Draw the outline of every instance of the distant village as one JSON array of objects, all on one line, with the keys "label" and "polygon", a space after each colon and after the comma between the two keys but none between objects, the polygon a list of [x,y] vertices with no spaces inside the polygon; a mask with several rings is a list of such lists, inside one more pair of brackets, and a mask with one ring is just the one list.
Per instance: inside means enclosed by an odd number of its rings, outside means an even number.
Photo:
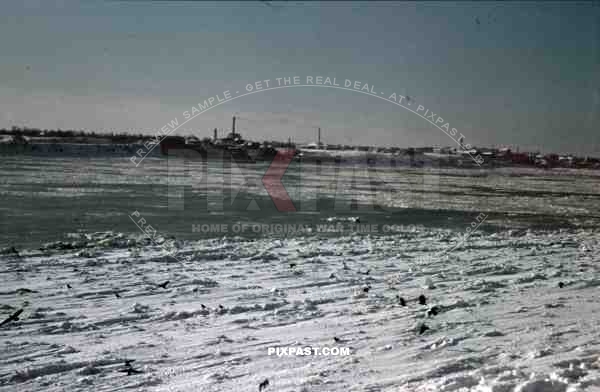
[{"label": "distant village", "polygon": [[260,142],[246,140],[235,130],[235,116],[231,130],[223,137],[219,137],[218,130],[214,129],[212,137],[199,138],[195,136],[169,136],[161,138],[152,135],[116,133],[101,133],[79,130],[52,130],[23,127],[13,127],[9,129],[0,129],[0,154],[31,153],[59,154],[73,152],[77,155],[112,153],[116,155],[131,154],[135,153],[139,147],[160,144],[160,148],[153,149],[154,156],[166,155],[170,149],[189,149],[204,153],[214,151],[226,152],[237,159],[253,161],[264,160],[272,160],[280,150],[294,150],[296,160],[319,161],[351,159],[361,156],[369,156],[373,159],[381,155],[414,166],[423,166],[435,162],[442,165],[455,166],[471,166],[476,165],[485,167],[508,166],[528,166],[546,168],[558,167],[600,169],[600,159],[591,157],[582,157],[549,153],[514,151],[507,147],[501,148],[475,147],[464,145],[462,139],[456,147],[404,147],[390,146],[386,147],[327,144],[322,142],[320,128],[315,142],[302,145],[297,145],[291,141],[264,141]]}]

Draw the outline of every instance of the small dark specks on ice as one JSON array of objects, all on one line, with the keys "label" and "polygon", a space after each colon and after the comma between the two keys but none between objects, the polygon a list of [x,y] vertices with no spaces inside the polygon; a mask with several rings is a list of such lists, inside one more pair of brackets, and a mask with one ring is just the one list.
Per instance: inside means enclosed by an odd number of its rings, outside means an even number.
[{"label": "small dark specks on ice", "polygon": [[157,285],[157,286],[162,288],[165,289],[166,289],[168,284],[171,282],[168,281],[166,281],[162,283]]},{"label": "small dark specks on ice", "polygon": [[406,302],[404,298],[399,296],[398,294],[396,297],[398,300],[401,306],[406,306]]},{"label": "small dark specks on ice", "polygon": [[290,268],[294,268],[298,265],[296,263],[289,263]]},{"label": "small dark specks on ice", "polygon": [[23,309],[20,309],[18,310],[6,319],[0,323],[0,326],[5,326],[3,325],[7,324],[12,321],[18,321],[19,319],[20,314],[23,312]]},{"label": "small dark specks on ice", "polygon": [[68,289],[72,289],[72,286],[70,284],[66,284],[66,286]]},{"label": "small dark specks on ice", "polygon": [[418,332],[420,335],[424,333],[428,330],[431,329],[425,324],[421,324],[419,328]]},{"label": "small dark specks on ice", "polygon": [[434,306],[430,308],[427,313],[428,316],[436,316],[440,311],[439,307],[435,306]]},{"label": "small dark specks on ice", "polygon": [[260,383],[259,386],[259,392],[265,389],[269,386],[269,381],[270,380],[266,379]]},{"label": "small dark specks on ice", "polygon": [[427,300],[425,296],[422,293],[418,298],[418,300],[419,304],[424,305],[426,305]]},{"label": "small dark specks on ice", "polygon": [[124,367],[118,371],[124,373],[125,373],[129,376],[134,374],[138,374],[143,373],[141,370],[135,369],[132,367],[131,363],[135,361],[136,360],[125,360]]},{"label": "small dark specks on ice", "polygon": [[363,287],[363,292],[368,293],[371,287],[370,286],[367,286]]},{"label": "small dark specks on ice", "polygon": [[563,288],[565,285],[562,281],[558,283],[558,287],[561,288]]}]

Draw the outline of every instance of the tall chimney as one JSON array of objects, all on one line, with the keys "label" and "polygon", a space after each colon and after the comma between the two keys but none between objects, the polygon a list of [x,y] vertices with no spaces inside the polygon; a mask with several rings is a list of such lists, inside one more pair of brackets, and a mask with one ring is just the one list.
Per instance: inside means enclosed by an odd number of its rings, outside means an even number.
[{"label": "tall chimney", "polygon": [[236,135],[235,128],[236,117],[234,116],[233,115],[232,131],[232,136],[235,138]]},{"label": "tall chimney", "polygon": [[217,139],[218,132],[216,127],[214,130],[214,140],[218,140]]},{"label": "tall chimney", "polygon": [[321,128],[318,128],[318,145],[320,148],[321,144]]}]

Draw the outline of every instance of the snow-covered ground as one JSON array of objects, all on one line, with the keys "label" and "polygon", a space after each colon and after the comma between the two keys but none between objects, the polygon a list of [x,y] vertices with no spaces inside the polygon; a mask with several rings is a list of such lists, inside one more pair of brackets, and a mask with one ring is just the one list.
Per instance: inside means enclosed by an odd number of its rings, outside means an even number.
[{"label": "snow-covered ground", "polygon": [[[40,250],[2,256],[1,312],[7,315],[23,306],[22,320],[0,328],[0,391],[253,391],[266,378],[269,391],[441,391],[462,390],[491,391],[571,391],[600,389],[600,313],[598,265],[600,234],[597,230],[517,231],[472,235],[468,242],[440,260],[423,263],[422,255],[445,248],[451,233],[441,230],[411,230],[391,236],[340,236],[327,239],[313,236],[275,240],[214,239],[178,243],[177,260],[142,238],[110,233],[76,236],[72,242],[52,244]],[[269,346],[350,347],[350,356],[268,356]],[[122,374],[125,359],[135,359],[131,366],[142,373]],[[429,304],[418,305],[416,298],[424,293]],[[436,316],[426,314],[432,305],[441,310]],[[422,334],[417,333],[422,323],[431,328]],[[397,295],[406,299],[406,306],[401,306]],[[165,289],[156,285],[168,281]]]}]

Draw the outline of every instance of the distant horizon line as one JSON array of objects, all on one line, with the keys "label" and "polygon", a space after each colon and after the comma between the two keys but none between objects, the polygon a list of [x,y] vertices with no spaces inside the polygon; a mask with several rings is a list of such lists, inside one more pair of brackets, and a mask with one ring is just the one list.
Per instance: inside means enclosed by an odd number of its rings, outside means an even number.
[{"label": "distant horizon line", "polygon": [[[116,132],[104,129],[95,130],[87,129],[64,129],[58,128],[54,129],[23,126],[16,126],[14,125],[9,128],[4,127],[0,128],[0,134],[12,134],[22,132],[44,132],[63,133],[63,135],[54,135],[51,137],[67,137],[102,136],[111,138],[124,138],[141,137],[144,139],[155,139],[159,132],[156,130],[154,134],[148,133],[136,133],[132,129],[131,133]],[[531,150],[526,146],[516,145],[512,144],[508,145],[479,146],[472,145],[471,148],[464,150],[481,149],[489,149],[493,150],[508,149],[514,152],[523,153],[533,153],[549,155],[554,154],[567,156],[591,158],[600,158],[600,152],[595,152],[591,154],[580,154],[569,152],[559,152],[549,149],[538,148]],[[456,149],[456,147],[449,145],[413,145],[403,147],[397,144],[393,145],[387,144],[369,144],[369,145],[345,143],[332,143],[320,142],[325,146],[375,147],[385,147],[402,149],[417,148],[452,148]],[[171,134],[166,137],[193,137],[199,140],[208,139],[214,140],[208,135],[202,139],[195,135],[183,135],[178,133],[176,136]],[[319,144],[315,141],[301,142],[294,142],[292,137],[288,137],[294,145],[302,145]],[[282,144],[288,143],[288,140],[262,140],[262,142],[274,142]],[[225,130],[231,133],[231,128],[217,128],[215,129]],[[251,139],[242,139],[246,141],[255,141]],[[152,130],[147,130],[147,132],[152,132]],[[241,134],[237,130],[236,134]],[[39,137],[44,135],[34,135]]]}]

